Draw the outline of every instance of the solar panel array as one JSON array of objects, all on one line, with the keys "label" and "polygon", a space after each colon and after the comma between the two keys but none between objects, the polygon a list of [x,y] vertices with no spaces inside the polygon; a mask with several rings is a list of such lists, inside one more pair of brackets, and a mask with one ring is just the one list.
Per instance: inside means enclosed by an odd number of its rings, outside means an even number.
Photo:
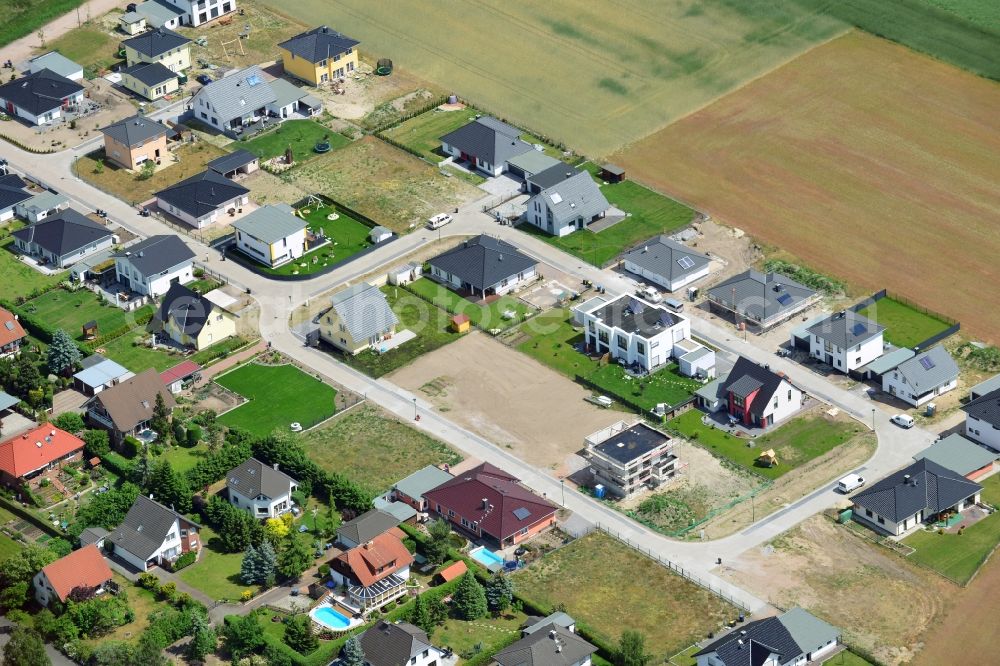
[{"label": "solar panel array", "polygon": [[524,520],[531,515],[531,512],[527,509],[523,507],[514,510],[513,513],[515,517],[519,520]]},{"label": "solar panel array", "polygon": [[781,295],[777,297],[777,300],[781,305],[786,306],[792,302],[792,298],[790,294],[786,293],[782,293]]},{"label": "solar panel array", "polygon": [[691,268],[694,266],[694,262],[691,257],[687,256],[683,256],[676,261],[681,267],[686,270]]},{"label": "solar panel array", "polygon": [[866,333],[868,329],[865,323],[858,322],[853,325],[851,330],[853,335],[857,336]]}]

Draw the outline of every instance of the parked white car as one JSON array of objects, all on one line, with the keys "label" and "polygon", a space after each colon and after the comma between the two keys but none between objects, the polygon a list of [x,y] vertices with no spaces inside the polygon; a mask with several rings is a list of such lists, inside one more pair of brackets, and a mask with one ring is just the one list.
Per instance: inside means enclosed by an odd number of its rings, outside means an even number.
[{"label": "parked white car", "polygon": [[637,295],[654,304],[662,301],[662,295],[656,289],[650,286],[643,285],[639,285],[637,289]]},{"label": "parked white car", "polygon": [[911,428],[915,423],[914,418],[906,414],[897,414],[892,416],[890,420],[897,425],[905,429]]},{"label": "parked white car", "polygon": [[863,486],[866,483],[865,478],[857,474],[849,474],[838,481],[837,488],[838,491],[844,494],[850,493],[854,490]]},{"label": "parked white car", "polygon": [[428,228],[432,230],[440,228],[453,221],[451,215],[442,213],[431,217],[428,221]]}]

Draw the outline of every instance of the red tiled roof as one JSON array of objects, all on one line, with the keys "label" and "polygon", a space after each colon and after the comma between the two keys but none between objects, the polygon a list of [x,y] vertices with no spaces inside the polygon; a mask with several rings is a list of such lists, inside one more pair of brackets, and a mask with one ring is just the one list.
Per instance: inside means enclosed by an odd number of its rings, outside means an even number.
[{"label": "red tiled roof", "polygon": [[440,505],[471,521],[477,521],[482,532],[502,541],[524,528],[531,526],[555,513],[557,507],[520,485],[517,478],[488,463],[484,463],[458,476],[425,493],[425,498],[431,506]]},{"label": "red tiled roof", "polygon": [[201,370],[201,366],[194,362],[189,360],[185,360],[179,364],[167,370],[160,373],[160,378],[166,386],[175,381],[184,379]]},{"label": "red tiled roof", "polygon": [[470,317],[465,314],[459,314],[452,317],[452,321],[456,324],[460,324],[465,323],[470,321]]},{"label": "red tiled roof", "polygon": [[19,478],[52,462],[83,448],[84,442],[75,436],[49,424],[44,424],[1,443],[0,444],[0,469],[6,472],[13,477]]},{"label": "red tiled roof", "polygon": [[414,560],[412,555],[398,536],[390,531],[376,537],[372,541],[355,547],[338,555],[336,559],[346,566],[354,577],[363,587],[367,587],[411,564]]},{"label": "red tiled roof", "polygon": [[51,586],[61,601],[65,601],[74,588],[83,586],[97,587],[113,579],[112,573],[96,545],[91,544],[79,549],[43,568],[43,571]]},{"label": "red tiled roof", "polygon": [[10,311],[0,307],[0,347],[25,337],[27,334],[19,322]]},{"label": "red tiled roof", "polygon": [[457,578],[465,574],[469,570],[466,564],[463,560],[459,560],[438,572],[438,574],[444,582],[448,582]]}]

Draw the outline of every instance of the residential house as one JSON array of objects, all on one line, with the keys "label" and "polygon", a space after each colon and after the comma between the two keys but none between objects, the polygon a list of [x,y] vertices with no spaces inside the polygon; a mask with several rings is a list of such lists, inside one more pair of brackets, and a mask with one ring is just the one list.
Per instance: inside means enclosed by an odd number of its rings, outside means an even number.
[{"label": "residential house", "polygon": [[393,238],[394,234],[391,230],[386,227],[378,225],[373,227],[369,233],[369,239],[373,244],[383,243]]},{"label": "residential house", "polygon": [[557,507],[546,499],[538,496],[520,484],[517,478],[488,463],[484,463],[447,481],[424,495],[429,505],[438,515],[477,537],[490,539],[504,547],[521,542],[555,524]]},{"label": "residential house", "polygon": [[678,458],[673,452],[673,443],[670,437],[656,429],[640,421],[630,423],[620,421],[585,437],[586,456],[595,482],[602,485],[614,495],[620,498],[628,498],[647,489],[655,489],[672,480],[677,472]]},{"label": "residential house", "polygon": [[39,222],[64,210],[68,207],[69,201],[65,195],[48,190],[43,190],[16,204],[14,210],[16,215],[32,224]]},{"label": "residential house", "polygon": [[[161,4],[169,4],[181,12],[180,17],[180,24],[195,27],[235,12],[237,7],[236,0],[160,0]],[[142,11],[142,5],[138,5],[137,11]]]},{"label": "residential house", "polygon": [[337,530],[337,542],[348,549],[370,542],[379,536],[397,528],[399,524],[398,519],[386,512],[374,509],[366,512],[340,525]]},{"label": "residential house", "polygon": [[20,323],[16,315],[5,309],[0,306],[0,358],[4,358],[17,354],[27,336],[26,332]]},{"label": "residential house", "polygon": [[797,606],[779,616],[749,622],[713,641],[693,655],[698,666],[803,666],[807,663],[821,663],[838,648],[841,638],[840,630],[826,623]]},{"label": "residential house", "polygon": [[212,82],[198,90],[191,101],[192,116],[205,124],[222,131],[232,133],[267,116],[267,106],[277,101],[277,97],[265,78],[260,68],[254,65]]},{"label": "residential house", "polygon": [[[135,36],[149,29],[149,25],[147,17],[137,11],[126,11],[119,19],[118,29],[130,36]],[[179,20],[175,19],[175,24],[166,27],[175,27]]]},{"label": "residential house", "polygon": [[72,209],[67,209],[41,221],[13,232],[14,246],[21,252],[55,268],[65,268],[78,261],[97,252],[111,248],[114,242],[114,236],[106,226],[93,221]]},{"label": "residential house", "polygon": [[977,444],[958,434],[954,433],[939,440],[929,447],[913,456],[914,460],[926,459],[957,473],[972,481],[976,481],[992,474],[996,469],[996,453],[984,446]]},{"label": "residential house", "polygon": [[411,474],[394,484],[391,491],[393,501],[406,503],[418,512],[428,512],[428,501],[424,497],[425,493],[437,487],[453,478],[451,474],[433,465],[429,465]]},{"label": "residential house", "polygon": [[923,524],[937,521],[943,514],[958,513],[979,503],[982,486],[958,473],[928,459],[923,458],[898,471],[891,474],[851,497],[854,519],[878,531],[894,536],[900,536]]},{"label": "residential house", "polygon": [[545,617],[529,616],[525,622],[520,626],[522,636],[526,636],[542,630],[546,630],[553,624],[560,628],[576,633],[576,620],[566,613],[561,611],[556,611]]},{"label": "residential house", "polygon": [[299,258],[307,251],[306,229],[308,224],[305,220],[295,215],[290,207],[284,204],[262,206],[244,217],[237,220],[231,225],[236,231],[236,248],[253,259],[267,266],[274,268]]},{"label": "residential house", "polygon": [[161,123],[146,117],[137,115],[116,122],[101,129],[104,138],[105,156],[111,161],[126,169],[136,169],[149,159],[157,163],[167,154],[167,139],[170,129]]},{"label": "residential house", "polygon": [[158,207],[197,229],[202,229],[214,223],[229,211],[241,211],[242,207],[249,204],[249,189],[211,170],[206,170],[155,193]]},{"label": "residential house", "polygon": [[42,69],[11,81],[0,86],[0,109],[10,116],[21,118],[33,125],[45,125],[62,116],[64,111],[71,110],[84,99],[84,90],[82,85],[47,69]]},{"label": "residential house", "polygon": [[159,62],[138,62],[121,70],[121,83],[123,87],[150,101],[154,101],[178,92],[180,85],[178,74]]},{"label": "residential house", "polygon": [[228,472],[226,485],[229,502],[238,508],[247,510],[257,519],[275,518],[290,511],[293,505],[292,494],[298,487],[297,481],[278,469],[278,463],[270,467],[253,457]]},{"label": "residential house", "polygon": [[106,538],[110,532],[102,527],[96,526],[92,526],[84,529],[81,533],[79,538],[82,547],[94,545],[99,549],[103,549]]},{"label": "residential house", "polygon": [[665,236],[663,235],[625,253],[623,260],[625,270],[644,278],[670,291],[677,291],[709,274],[711,260],[708,255],[694,250]]},{"label": "residential house", "polygon": [[970,390],[969,401],[973,401],[983,396],[996,390],[1000,389],[1000,374],[998,374],[974,386]]},{"label": "residential house", "polygon": [[126,284],[131,291],[150,297],[155,297],[166,293],[170,286],[176,283],[185,284],[193,280],[193,260],[195,255],[177,235],[159,235],[150,237],[114,255],[116,276],[117,281]]},{"label": "residential house", "polygon": [[713,350],[691,339],[685,339],[674,344],[674,355],[677,359],[678,371],[681,375],[703,379],[715,378],[716,368],[716,356]]},{"label": "residential house", "polygon": [[[864,366],[856,370],[856,374],[860,375],[863,379],[881,383],[885,375],[890,373],[902,363],[912,358],[917,354],[914,350],[904,347],[897,347],[885,342],[883,354]],[[793,334],[793,339],[808,339],[808,328],[822,317],[796,330]]]},{"label": "residential house", "polygon": [[361,282],[336,293],[331,299],[331,308],[321,316],[319,332],[319,338],[345,353],[354,355],[370,348],[377,348],[378,344],[394,334],[398,319],[380,289],[365,282]]},{"label": "residential house", "polygon": [[371,612],[407,594],[406,584],[409,577],[410,567],[414,560],[412,555],[403,543],[404,535],[397,527],[370,540],[340,553],[330,562],[330,577],[334,584],[346,588],[346,603],[362,613]]},{"label": "residential house", "polygon": [[131,371],[112,360],[104,357],[99,354],[94,354],[87,357],[81,362],[83,369],[73,375],[74,388],[87,396],[92,396],[135,376]]},{"label": "residential house", "polygon": [[525,221],[550,234],[561,237],[582,229],[593,222],[604,218],[610,205],[597,184],[587,171],[576,170],[561,163],[531,178],[528,182],[530,186],[553,172],[552,183],[530,198],[526,203]]},{"label": "residential house", "polygon": [[50,52],[31,58],[28,62],[28,68],[30,73],[35,73],[47,69],[57,74],[70,80],[82,82],[84,78],[83,66],[71,60],[62,55],[57,51],[50,51]]},{"label": "residential house", "polygon": [[275,98],[273,102],[267,104],[265,108],[269,117],[274,118],[286,119],[292,117],[296,112],[306,116],[314,116],[322,112],[323,104],[321,100],[285,79],[279,78],[268,82]]},{"label": "residential house", "polygon": [[259,166],[259,158],[254,154],[244,149],[240,149],[209,161],[206,165],[207,168],[231,179],[236,179],[242,175],[247,175],[258,170]]},{"label": "residential house", "polygon": [[673,312],[663,306],[650,303],[636,296],[624,295],[609,300],[599,297],[592,298],[574,309],[585,330],[585,344],[588,352],[598,355],[606,353],[630,366],[636,366],[647,372],[653,371],[668,363],[669,359],[687,353],[687,349],[675,351],[675,345],[691,338],[690,321],[683,316]]},{"label": "residential house", "polygon": [[168,28],[160,27],[145,32],[122,42],[128,67],[140,63],[155,63],[163,65],[169,70],[176,73],[181,73],[191,67],[190,46],[191,40]]},{"label": "residential house", "polygon": [[155,369],[149,368],[141,373],[100,392],[87,403],[86,415],[92,423],[109,431],[111,442],[119,447],[127,436],[134,436],[148,428],[155,404],[157,394],[161,395],[167,408],[171,409],[176,406],[176,401],[164,385]]},{"label": "residential house", "polygon": [[64,463],[81,460],[84,443],[81,439],[50,424],[43,424],[32,429],[17,435],[0,443],[0,482],[7,486],[15,488],[26,484],[53,468],[61,468]]},{"label": "residential house", "polygon": [[181,24],[186,11],[167,0],[147,0],[143,2],[137,3],[133,12],[127,12],[120,20],[120,25],[126,34],[138,34],[148,29],[164,27],[170,29],[176,28]]},{"label": "residential house", "polygon": [[200,525],[149,497],[140,494],[136,499],[121,524],[105,537],[105,547],[110,547],[115,555],[139,571],[146,571],[153,566],[170,564],[183,554],[201,549],[198,534]]},{"label": "residential house", "polygon": [[473,297],[485,297],[505,294],[536,278],[537,261],[519,252],[516,247],[504,241],[485,235],[480,235],[465,241],[461,244],[429,260],[431,278],[456,291],[467,293]]},{"label": "residential house", "polygon": [[11,173],[2,173],[0,176],[0,222],[8,220],[14,217],[18,205],[30,199],[33,195],[28,189],[28,184],[18,175]]},{"label": "residential house", "polygon": [[482,116],[441,137],[441,149],[443,153],[469,163],[490,176],[498,176],[508,169],[507,160],[535,149],[532,145],[520,139],[521,130],[490,116]]},{"label": "residential house", "polygon": [[892,371],[882,375],[882,387],[884,391],[916,407],[921,405],[957,387],[959,372],[957,364],[948,352],[940,345],[924,351],[901,363]]},{"label": "residential house", "polygon": [[351,73],[357,68],[358,58],[356,47],[359,42],[325,26],[321,26],[304,32],[278,44],[278,49],[285,73],[312,85],[317,86],[342,78]]},{"label": "residential house", "polygon": [[232,313],[214,304],[210,300],[180,284],[171,285],[161,302],[152,324],[152,330],[161,333],[179,345],[199,350],[236,335],[237,326],[235,317]]},{"label": "residential house", "polygon": [[445,652],[432,644],[426,632],[419,628],[406,622],[388,623],[381,620],[357,637],[364,655],[364,666],[438,666],[443,663]]},{"label": "residential house", "polygon": [[186,383],[196,381],[200,376],[201,366],[190,360],[186,360],[160,373],[160,379],[172,394],[176,394],[182,391]]},{"label": "residential house", "polygon": [[706,386],[699,393],[700,405],[711,412],[725,410],[733,421],[747,427],[766,429],[793,416],[802,407],[803,393],[785,375],[774,372],[768,367],[741,356],[726,377],[720,378],[713,387]]},{"label": "residential house", "polygon": [[36,599],[41,606],[48,606],[53,598],[64,603],[75,589],[92,589],[97,593],[103,592],[105,587],[114,577],[98,547],[92,544],[78,549],[42,568],[33,578]]},{"label": "residential house", "polygon": [[733,313],[743,323],[751,323],[766,330],[784,321],[814,304],[820,299],[820,294],[785,276],[774,273],[764,273],[751,269],[745,272],[732,277],[710,288],[707,292],[711,310]]},{"label": "residential house", "polygon": [[807,328],[810,356],[832,366],[839,371],[848,374],[858,370],[882,355],[884,348],[883,334],[885,327],[851,310],[847,310],[835,313]]},{"label": "residential house", "polygon": [[597,652],[597,648],[571,630],[566,628],[555,622],[536,627],[533,631],[527,633],[519,640],[493,655],[493,663],[499,666],[591,666],[593,653]]},{"label": "residential house", "polygon": [[515,156],[507,160],[507,171],[510,175],[519,177],[526,181],[524,188],[529,194],[536,194],[544,188],[531,181],[534,177],[557,166],[576,170],[557,159],[548,155],[542,151],[535,149]]},{"label": "residential house", "polygon": [[996,389],[977,398],[967,403],[961,409],[966,413],[965,436],[985,445],[996,451],[1000,451],[1000,389]]}]

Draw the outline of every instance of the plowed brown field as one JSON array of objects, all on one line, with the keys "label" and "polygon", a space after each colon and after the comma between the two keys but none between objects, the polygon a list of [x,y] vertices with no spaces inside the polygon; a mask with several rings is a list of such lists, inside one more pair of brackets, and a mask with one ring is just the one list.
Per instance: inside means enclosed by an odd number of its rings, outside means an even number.
[{"label": "plowed brown field", "polygon": [[1000,86],[870,35],[852,32],[817,48],[773,72],[613,156],[634,178],[708,211],[720,221],[741,228],[792,253],[811,266],[865,288],[884,288],[962,321],[963,328],[987,340],[1000,340],[1000,308],[995,307],[995,291],[1000,275]]}]

